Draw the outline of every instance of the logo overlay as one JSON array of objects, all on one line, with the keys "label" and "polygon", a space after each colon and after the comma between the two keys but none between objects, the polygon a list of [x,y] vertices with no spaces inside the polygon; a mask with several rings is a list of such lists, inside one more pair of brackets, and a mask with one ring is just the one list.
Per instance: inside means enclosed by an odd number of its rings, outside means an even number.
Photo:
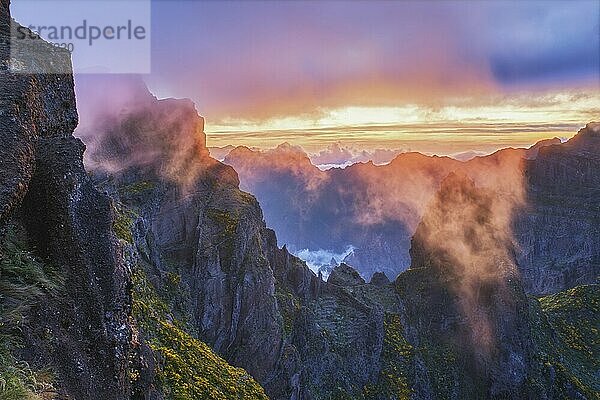
[{"label": "logo overlay", "polygon": [[67,62],[46,63],[39,62],[52,46],[57,52],[66,55],[71,54],[74,73],[113,73],[117,74],[130,73],[150,74],[151,60],[151,7],[150,0],[121,0],[89,1],[61,0],[57,1],[39,0],[21,0],[14,4],[12,15],[18,23],[13,23],[11,35],[11,53],[10,68],[17,73],[70,73],[68,58],[63,57]]}]

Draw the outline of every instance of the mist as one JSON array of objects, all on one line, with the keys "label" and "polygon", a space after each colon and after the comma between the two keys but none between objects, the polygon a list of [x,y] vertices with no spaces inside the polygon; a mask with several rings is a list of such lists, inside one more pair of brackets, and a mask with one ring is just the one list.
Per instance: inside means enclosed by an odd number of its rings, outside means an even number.
[{"label": "mist", "polygon": [[204,121],[190,100],[168,99],[158,99],[149,92],[140,77],[108,77],[94,76],[78,79],[77,95],[80,107],[81,122],[75,133],[87,146],[84,162],[87,169],[95,172],[113,174],[122,174],[132,170],[144,170],[168,181],[174,182],[184,187],[191,185],[209,160],[204,129]]},{"label": "mist", "polygon": [[[413,238],[411,251],[413,268],[425,267],[432,268],[442,275],[448,287],[455,295],[461,313],[466,322],[472,343],[487,354],[491,354],[497,341],[493,332],[497,332],[494,309],[499,306],[511,310],[514,297],[512,284],[516,285],[520,275],[515,260],[516,242],[512,228],[512,223],[516,210],[525,204],[524,191],[524,176],[521,172],[521,163],[515,159],[509,159],[497,165],[501,170],[493,171],[483,185],[477,186],[474,180],[465,175],[452,173],[443,182],[439,191],[428,206],[422,221],[419,225]],[[476,174],[481,182],[484,174]],[[500,174],[505,178],[498,180]]]}]

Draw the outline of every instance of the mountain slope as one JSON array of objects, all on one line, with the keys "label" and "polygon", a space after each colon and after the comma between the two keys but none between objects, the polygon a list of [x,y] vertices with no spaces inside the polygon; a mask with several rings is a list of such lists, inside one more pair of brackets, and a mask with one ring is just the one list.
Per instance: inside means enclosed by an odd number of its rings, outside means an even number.
[{"label": "mountain slope", "polygon": [[[522,204],[515,204],[521,211],[514,215],[516,246],[526,289],[530,293],[547,294],[579,284],[594,282],[599,273],[597,260],[600,255],[598,240],[599,215],[597,190],[599,146],[597,140],[585,140],[581,137],[590,136],[596,125],[590,124],[566,144],[557,139],[542,141],[528,149],[504,149],[485,157],[476,157],[464,163],[445,157],[430,157],[415,153],[400,154],[389,165],[358,164],[342,169],[319,171],[300,149],[286,146],[263,152],[240,148],[231,151],[225,161],[238,171],[243,188],[255,194],[263,206],[267,223],[277,231],[282,241],[294,251],[305,249],[342,254],[350,245],[355,248],[344,261],[353,266],[368,280],[377,271],[383,271],[392,279],[409,266],[410,240],[423,213],[444,178],[451,172],[466,174],[480,187],[486,187],[520,198]],[[555,192],[559,184],[563,191]]]},{"label": "mountain slope", "polygon": [[[77,120],[72,74],[22,74],[8,69],[9,2],[3,1],[0,8],[0,93],[0,125],[2,132],[0,143],[0,368],[0,397],[4,399],[112,399],[149,398],[154,399],[210,395],[226,398],[265,398],[263,390],[245,371],[231,367],[204,344],[181,330],[156,302],[140,313],[140,305],[151,296],[150,284],[144,290],[132,290],[132,270],[135,254],[125,240],[132,237],[130,219],[107,195],[97,191],[83,166],[84,144],[72,136]],[[35,61],[36,70],[52,69],[60,64],[62,72],[70,68],[70,54],[40,40],[33,45],[39,46]],[[11,60],[21,67],[32,61],[25,52],[22,59]],[[140,326],[154,333],[145,340],[138,336]],[[161,365],[164,375],[157,375],[154,368]],[[190,115],[189,110],[184,107],[180,116]]]},{"label": "mountain slope", "polygon": [[[193,173],[175,181],[160,172],[170,163],[169,153],[151,152],[164,155],[153,162],[121,169],[117,172],[95,171],[94,176],[100,187],[116,199],[130,219],[123,237],[132,243],[138,265],[161,298],[167,314],[190,336],[202,340],[232,365],[245,368],[263,387],[271,399],[322,399],[333,398],[374,399],[401,398],[512,398],[529,397],[551,398],[553,393],[577,393],[589,399],[595,384],[592,365],[579,370],[575,363],[566,363],[560,354],[547,352],[543,349],[561,345],[554,327],[546,323],[548,316],[535,299],[527,296],[514,258],[510,212],[520,204],[513,193],[491,191],[458,174],[442,179],[443,167],[429,167],[428,175],[440,174],[440,187],[424,211],[412,244],[412,266],[393,283],[379,278],[372,284],[366,283],[349,265],[337,266],[324,283],[300,260],[278,246],[274,232],[266,228],[257,199],[239,189],[236,171],[199,152],[188,160],[195,165],[181,169]],[[452,237],[462,238],[462,246],[470,246],[474,262],[467,275],[463,259],[436,247],[436,243],[449,244]],[[165,102],[157,101],[146,111],[145,132],[160,132],[161,111],[151,111]],[[479,163],[501,165],[508,160],[517,160],[519,169],[526,166],[519,151],[498,154]],[[419,164],[428,157],[412,153],[389,168]],[[108,134],[138,136],[131,124],[121,122]],[[134,146],[104,153],[109,159],[136,151]],[[300,179],[320,185],[319,176],[299,170]],[[369,165],[354,166],[354,174],[369,174],[373,167]],[[172,135],[151,138],[157,149],[170,148],[161,142]],[[559,381],[545,363],[562,365]],[[596,323],[592,314],[585,314],[586,322]],[[296,152],[294,156],[301,163],[304,155]]]}]

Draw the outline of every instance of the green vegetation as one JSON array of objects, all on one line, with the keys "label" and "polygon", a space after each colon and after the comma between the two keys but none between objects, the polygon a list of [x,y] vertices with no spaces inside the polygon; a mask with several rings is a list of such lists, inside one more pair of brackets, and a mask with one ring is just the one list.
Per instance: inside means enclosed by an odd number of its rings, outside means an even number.
[{"label": "green vegetation", "polygon": [[399,315],[387,313],[385,317],[384,326],[384,340],[382,354],[382,369],[378,381],[375,385],[367,385],[364,390],[365,399],[395,399],[400,400],[409,399],[412,393],[411,384],[411,367],[413,363],[414,349],[406,340],[403,335],[404,332]]},{"label": "green vegetation", "polygon": [[278,284],[276,286],[275,295],[283,321],[283,327],[284,333],[287,337],[291,334],[296,316],[301,308],[300,300],[288,289]]},{"label": "green vegetation", "polygon": [[597,359],[600,355],[600,285],[585,285],[552,295],[541,298],[540,304],[548,319],[568,348],[579,353],[582,358]]},{"label": "green vegetation", "polygon": [[432,343],[425,342],[418,348],[419,353],[424,360],[429,369],[429,374],[432,391],[438,395],[437,399],[452,399],[457,397],[456,393],[460,393],[461,398],[478,399],[485,398],[484,385],[481,381],[473,385],[469,372],[460,368],[457,351],[450,345],[438,342]]},{"label": "green vegetation", "polygon": [[134,238],[133,240],[132,230],[134,222],[137,216],[134,212],[127,209],[120,205],[116,205],[114,208],[114,212],[115,216],[113,223],[113,229],[117,237],[118,238],[130,244],[133,244]]},{"label": "green vegetation", "polygon": [[143,194],[148,191],[154,190],[156,184],[152,182],[148,181],[139,181],[123,187],[119,188],[119,192],[120,196],[127,197]]},{"label": "green vegetation", "polygon": [[242,205],[251,205],[257,201],[255,197],[251,194],[247,192],[245,192],[241,190],[236,190],[231,194],[234,196],[238,203]]},{"label": "green vegetation", "polygon": [[221,227],[221,231],[215,239],[215,245],[219,248],[222,268],[227,268],[233,260],[234,251],[235,237],[240,219],[238,212],[231,212],[223,210],[213,209],[209,209],[207,213],[209,218],[213,220],[217,226]]},{"label": "green vegetation", "polygon": [[46,294],[58,291],[64,283],[57,272],[38,260],[29,250],[24,235],[16,225],[10,225],[0,244],[0,398],[4,400],[41,399],[41,395],[46,392],[52,392],[52,375],[47,371],[33,371],[28,364],[16,358],[14,352],[20,345],[18,333],[24,323],[27,311],[32,307]]},{"label": "green vegetation", "polygon": [[[141,267],[137,267],[133,277],[133,295],[134,299],[133,312],[143,336],[157,356],[158,363],[157,378],[166,398],[178,400],[205,399],[268,399],[260,385],[243,369],[233,367],[213,352],[208,345],[187,334],[185,326],[171,315],[167,304],[158,295],[155,289],[146,277]],[[132,370],[131,376],[135,380],[140,374]],[[176,280],[176,275],[169,279]]]},{"label": "green vegetation", "polygon": [[600,399],[600,379],[597,374],[600,355],[600,285],[585,285],[541,298],[538,305],[535,299],[531,308],[533,314],[539,321],[538,325],[533,327],[535,337],[540,351],[540,360],[546,372],[544,376],[556,376],[552,386],[559,398],[573,398],[573,393],[577,392],[589,399]]}]

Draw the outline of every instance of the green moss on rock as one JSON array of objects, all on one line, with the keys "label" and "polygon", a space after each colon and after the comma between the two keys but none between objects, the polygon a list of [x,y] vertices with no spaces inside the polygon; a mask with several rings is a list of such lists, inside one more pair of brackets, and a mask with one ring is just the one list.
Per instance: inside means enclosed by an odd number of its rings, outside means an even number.
[{"label": "green moss on rock", "polygon": [[235,241],[235,237],[240,219],[239,213],[216,209],[209,209],[207,213],[208,217],[218,226],[222,229],[219,234],[215,239],[217,247],[218,246],[222,262],[221,264],[222,268],[228,268],[233,260]]},{"label": "green moss on rock", "polygon": [[[158,366],[157,375],[160,386],[167,398],[177,400],[200,399],[267,399],[263,389],[245,370],[233,367],[211,350],[209,346],[188,334],[184,325],[170,315],[169,307],[157,294],[151,283],[147,280],[143,271],[139,268],[134,272],[133,311],[143,335],[157,356]],[[133,378],[138,375],[133,373]]]},{"label": "green moss on rock", "polygon": [[114,214],[113,229],[117,237],[118,238],[130,244],[133,244],[134,238],[133,240],[132,230],[134,222],[137,217],[135,213],[119,205],[114,207]]},{"label": "green moss on rock", "polygon": [[295,319],[301,308],[300,300],[286,288],[277,284],[275,294],[282,318],[283,328],[285,335],[289,336],[292,332]]},{"label": "green moss on rock", "polygon": [[412,393],[412,369],[414,353],[414,348],[407,341],[403,335],[404,331],[399,315],[395,314],[386,314],[384,322],[384,340],[381,359],[382,359],[382,367],[378,381],[375,385],[367,385],[364,390],[365,399],[395,399],[400,400],[409,399]]},{"label": "green moss on rock", "polygon": [[123,187],[119,188],[119,194],[124,197],[128,197],[143,194],[154,189],[157,185],[155,183],[148,181],[139,181]]},{"label": "green moss on rock", "polygon": [[583,396],[589,399],[600,399],[600,377],[598,376],[600,355],[600,285],[583,285],[575,288],[540,298],[538,307],[535,303],[534,308],[539,307],[542,315],[538,315],[541,326],[533,327],[537,331],[536,340],[540,350],[540,357],[546,371],[545,375],[554,377],[552,384],[552,388],[559,398],[571,398],[575,396]]}]

